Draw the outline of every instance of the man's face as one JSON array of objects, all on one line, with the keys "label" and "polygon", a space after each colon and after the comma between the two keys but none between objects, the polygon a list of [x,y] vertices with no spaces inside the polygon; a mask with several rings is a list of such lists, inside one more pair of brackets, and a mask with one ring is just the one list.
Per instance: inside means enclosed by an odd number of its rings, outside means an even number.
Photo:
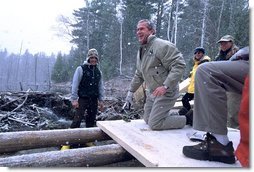
[{"label": "man's face", "polygon": [[89,59],[89,63],[92,65],[96,65],[97,63],[97,58],[95,57],[90,57]]},{"label": "man's face", "polygon": [[198,60],[200,60],[203,56],[204,55],[202,51],[199,51],[195,53],[195,58]]},{"label": "man's face", "polygon": [[233,43],[230,41],[224,41],[220,42],[220,47],[222,51],[225,51],[232,47]]},{"label": "man's face", "polygon": [[138,23],[137,28],[137,32],[136,32],[138,39],[138,40],[142,45],[147,43],[148,36],[152,34],[153,32],[153,30],[149,30],[147,26],[147,23],[145,22],[140,22],[142,23]]}]

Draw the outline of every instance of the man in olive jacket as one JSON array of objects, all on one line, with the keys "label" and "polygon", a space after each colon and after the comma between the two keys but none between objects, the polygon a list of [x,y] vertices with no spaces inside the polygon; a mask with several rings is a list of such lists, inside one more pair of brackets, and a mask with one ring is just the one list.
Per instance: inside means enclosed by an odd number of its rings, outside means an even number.
[{"label": "man in olive jacket", "polygon": [[137,61],[135,74],[131,82],[129,90],[126,99],[126,103],[132,105],[133,94],[139,87],[144,81],[146,85],[146,102],[144,108],[144,118],[145,122],[149,125],[152,130],[162,130],[178,128],[183,128],[188,120],[185,116],[174,115],[170,115],[169,112],[174,105],[179,95],[179,82],[182,77],[185,67],[185,62],[181,54],[174,44],[168,41],[160,39],[155,36],[155,29],[153,24],[149,20],[145,19],[139,21],[137,25],[137,36],[141,46],[137,54]]}]

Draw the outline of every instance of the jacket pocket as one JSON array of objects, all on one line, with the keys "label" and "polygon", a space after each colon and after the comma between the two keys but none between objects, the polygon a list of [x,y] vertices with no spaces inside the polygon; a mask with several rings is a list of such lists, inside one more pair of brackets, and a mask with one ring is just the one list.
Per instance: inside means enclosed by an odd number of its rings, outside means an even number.
[{"label": "jacket pocket", "polygon": [[156,66],[150,69],[149,70],[149,75],[153,78],[154,82],[158,84],[158,86],[161,86],[166,79],[167,75],[168,75],[168,71],[160,64],[159,66]]}]

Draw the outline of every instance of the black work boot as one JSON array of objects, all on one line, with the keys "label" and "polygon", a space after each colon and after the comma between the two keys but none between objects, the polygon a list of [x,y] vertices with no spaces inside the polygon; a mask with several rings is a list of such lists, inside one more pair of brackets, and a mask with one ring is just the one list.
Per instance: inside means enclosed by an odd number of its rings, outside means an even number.
[{"label": "black work boot", "polygon": [[183,149],[183,154],[188,157],[191,158],[199,160],[205,160],[222,162],[224,163],[231,164],[235,163],[235,159],[234,150],[232,142],[230,142],[225,146],[218,142],[214,136],[207,132],[205,140],[198,144],[193,146],[184,146]]},{"label": "black work boot", "polygon": [[193,110],[191,109],[185,114],[186,118],[186,125],[188,125],[192,126],[193,124]]},{"label": "black work boot", "polygon": [[178,111],[179,115],[187,115],[185,114],[189,111],[184,107],[183,107]]}]

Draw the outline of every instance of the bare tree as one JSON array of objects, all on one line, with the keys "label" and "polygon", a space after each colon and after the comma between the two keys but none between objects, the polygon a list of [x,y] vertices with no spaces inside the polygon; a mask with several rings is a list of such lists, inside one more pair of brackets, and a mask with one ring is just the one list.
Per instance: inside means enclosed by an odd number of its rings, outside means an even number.
[{"label": "bare tree", "polygon": [[35,57],[35,66],[34,70],[35,68],[34,75],[34,82],[35,86],[35,90],[36,92],[38,88],[37,87],[37,69],[38,59],[38,55],[35,55],[34,59]]},{"label": "bare tree", "polygon": [[171,38],[170,32],[171,28],[172,12],[173,11],[172,8],[172,1],[170,0],[171,4],[170,6],[171,6],[168,18],[168,22],[167,33],[167,39],[170,40]]},{"label": "bare tree", "polygon": [[10,86],[10,82],[12,70],[13,63],[14,57],[12,56],[10,56],[8,61],[8,65],[7,70],[8,68],[7,75],[7,89],[9,90],[12,89],[8,86]]},{"label": "bare tree", "polygon": [[202,26],[201,41],[201,47],[205,46],[204,45],[205,33],[206,27],[206,23],[207,9],[209,1],[210,0],[204,0],[204,9],[202,22]]},{"label": "bare tree", "polygon": [[220,35],[220,26],[223,12],[225,3],[225,0],[223,0],[222,3],[219,17],[218,22],[217,33],[216,37],[217,39],[215,40],[219,40],[218,39]]},{"label": "bare tree", "polygon": [[[22,40],[20,48],[19,57],[18,56],[17,68],[16,77],[16,81],[17,83],[20,79],[19,78],[19,73],[22,73],[18,71],[21,69],[19,69],[20,65],[19,66],[20,63],[21,55],[23,44],[23,40]],[[22,83],[20,82],[19,81],[20,86],[20,90],[23,91]]]},{"label": "bare tree", "polygon": [[87,18],[86,23],[87,37],[87,51],[89,50],[90,38],[89,27],[90,13],[89,15],[90,11],[90,5],[88,0],[85,0],[87,9]]},{"label": "bare tree", "polygon": [[162,21],[163,11],[164,6],[163,3],[164,5],[164,0],[160,0],[159,2],[158,0],[158,7],[156,17],[157,15],[156,30],[156,35],[159,37],[161,34],[161,25]]},{"label": "bare tree", "polygon": [[167,39],[172,42],[173,40],[173,31],[174,27],[173,24],[174,26],[173,20],[174,22],[173,16],[175,4],[174,6],[175,2],[175,0],[169,0],[168,3],[169,8],[170,8],[168,17],[168,21],[167,34]]},{"label": "bare tree", "polygon": [[120,63],[119,65],[120,75],[122,75],[122,67],[123,57],[122,48],[123,50],[122,46],[123,36],[122,38],[123,32],[123,16],[122,12],[123,8],[123,4],[122,0],[119,1],[121,2],[117,5],[116,9],[117,7],[116,11],[117,9],[117,18],[120,24]]},{"label": "bare tree", "polygon": [[56,35],[59,37],[65,38],[65,39],[69,40],[74,38],[72,34],[71,26],[74,22],[72,21],[75,20],[68,17],[62,16],[64,15],[59,15],[57,19],[58,25],[59,26],[55,27],[52,28],[56,31]]},{"label": "bare tree", "polygon": [[175,26],[174,39],[174,43],[176,46],[177,42],[177,34],[178,20],[178,16],[179,4],[179,0],[176,0],[176,9],[175,20],[175,24],[174,28]]},{"label": "bare tree", "polygon": [[47,63],[48,61],[48,69],[47,67],[48,71],[47,69],[48,77],[48,90],[52,89],[51,88],[51,70],[50,63],[50,59],[49,57]]}]

